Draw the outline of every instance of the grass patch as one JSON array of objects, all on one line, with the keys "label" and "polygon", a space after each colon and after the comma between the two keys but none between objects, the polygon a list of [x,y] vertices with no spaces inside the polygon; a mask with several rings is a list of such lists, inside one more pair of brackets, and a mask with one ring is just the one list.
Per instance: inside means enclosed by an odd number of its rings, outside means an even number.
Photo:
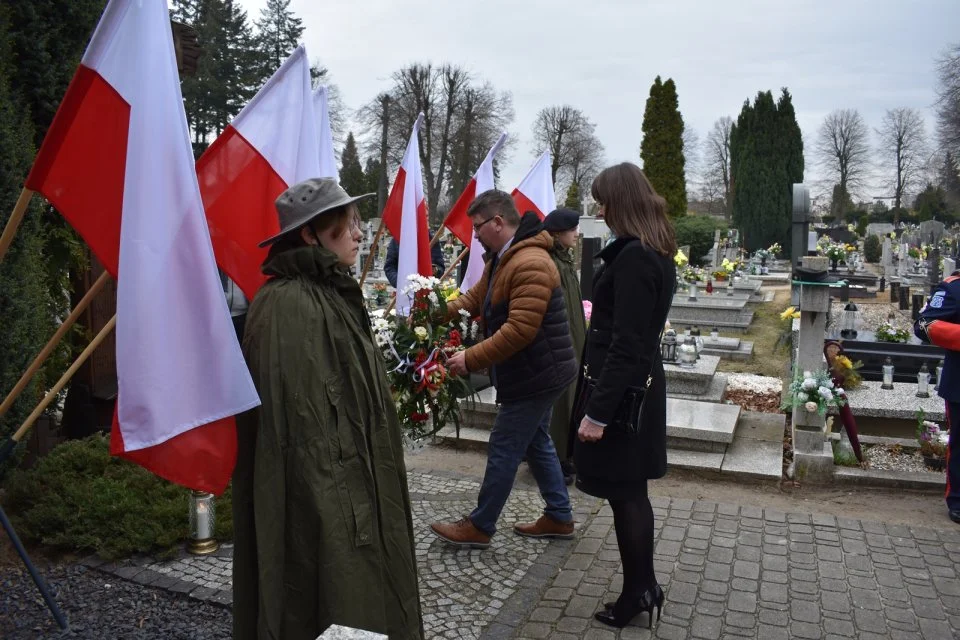
[{"label": "grass patch", "polygon": [[853,467],[858,467],[861,465],[853,452],[846,452],[841,449],[839,442],[833,442],[832,445],[834,464],[838,466]]},{"label": "grass patch", "polygon": [[[188,536],[189,490],[161,479],[135,464],[108,455],[108,438],[97,435],[82,440],[70,441],[60,445],[40,460],[32,470],[15,470],[3,484],[5,491],[3,502],[21,538],[31,544],[39,544],[61,552],[96,553],[105,559],[114,559],[138,553],[150,553],[163,556],[173,554]],[[229,488],[217,501],[216,535],[219,540],[232,539],[231,497]]]},{"label": "grass patch", "polygon": [[776,290],[773,301],[760,304],[755,308],[753,322],[747,331],[739,337],[746,341],[752,341],[754,345],[753,359],[747,362],[721,360],[717,371],[735,373],[748,373],[779,378],[783,379],[788,373],[790,354],[790,340],[777,346],[784,331],[784,323],[779,316],[790,303],[790,288]]}]

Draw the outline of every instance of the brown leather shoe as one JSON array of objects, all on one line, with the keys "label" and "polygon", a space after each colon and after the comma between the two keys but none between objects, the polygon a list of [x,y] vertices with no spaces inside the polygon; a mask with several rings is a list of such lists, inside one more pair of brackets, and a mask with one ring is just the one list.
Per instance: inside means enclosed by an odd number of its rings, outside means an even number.
[{"label": "brown leather shoe", "polygon": [[440,522],[431,524],[431,529],[437,537],[452,545],[467,548],[485,549],[490,546],[491,537],[475,527],[469,517],[465,517],[458,521],[449,523]]},{"label": "brown leather shoe", "polygon": [[536,522],[530,523],[518,523],[514,525],[514,531],[519,535],[536,538],[549,538],[570,539],[574,538],[574,525],[573,521],[565,523],[559,522],[546,515],[542,515]]}]

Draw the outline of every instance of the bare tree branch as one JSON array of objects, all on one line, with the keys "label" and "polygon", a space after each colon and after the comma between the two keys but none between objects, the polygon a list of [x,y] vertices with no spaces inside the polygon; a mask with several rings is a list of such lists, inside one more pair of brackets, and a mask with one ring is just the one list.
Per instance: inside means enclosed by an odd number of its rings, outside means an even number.
[{"label": "bare tree branch", "polygon": [[533,126],[536,155],[542,154],[544,150],[549,150],[551,157],[551,172],[555,186],[569,187],[570,183],[576,183],[581,194],[585,192],[586,182],[599,172],[604,158],[604,148],[595,134],[595,125],[579,110],[569,105],[546,107],[539,112]]},{"label": "bare tree branch", "polygon": [[858,195],[865,185],[869,169],[869,153],[868,130],[858,111],[854,109],[834,110],[828,114],[820,128],[815,146],[819,162],[824,171],[833,177],[833,182],[841,187],[847,195]]},{"label": "bare tree branch", "polygon": [[886,178],[883,185],[893,193],[895,210],[895,223],[898,222],[899,210],[903,204],[906,194],[913,193],[913,189],[920,186],[925,163],[928,157],[924,123],[923,118],[917,110],[905,108],[887,110],[880,126],[877,130],[883,159],[881,164]]},{"label": "bare tree branch", "polygon": [[941,149],[949,152],[955,157],[960,156],[960,44],[953,44],[937,61],[937,70],[938,80],[937,95],[938,136]]},{"label": "bare tree branch", "polygon": [[730,170],[731,162],[730,137],[733,121],[731,117],[725,115],[715,122],[704,143],[704,166],[702,183],[703,187],[702,193],[705,200],[721,200],[725,217],[730,220],[732,207]]}]

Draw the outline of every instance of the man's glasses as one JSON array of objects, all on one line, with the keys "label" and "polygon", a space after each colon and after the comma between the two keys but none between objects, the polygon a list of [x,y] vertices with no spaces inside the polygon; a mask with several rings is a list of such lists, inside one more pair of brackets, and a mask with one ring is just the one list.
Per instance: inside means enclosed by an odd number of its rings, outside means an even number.
[{"label": "man's glasses", "polygon": [[473,227],[475,233],[478,233],[481,227],[497,217],[499,217],[495,215],[485,220],[479,224],[474,224]]}]

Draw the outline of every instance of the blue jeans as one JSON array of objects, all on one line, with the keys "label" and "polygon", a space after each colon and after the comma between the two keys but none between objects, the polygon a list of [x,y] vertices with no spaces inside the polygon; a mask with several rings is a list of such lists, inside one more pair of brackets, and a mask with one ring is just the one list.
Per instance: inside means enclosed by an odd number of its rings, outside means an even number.
[{"label": "blue jeans", "polygon": [[496,532],[496,523],[511,492],[519,465],[525,453],[546,505],[544,513],[557,522],[571,522],[573,518],[568,494],[554,445],[549,434],[549,429],[552,406],[564,389],[525,399],[501,404],[489,439],[487,464],[476,508],[469,517],[476,528],[491,536]]}]

